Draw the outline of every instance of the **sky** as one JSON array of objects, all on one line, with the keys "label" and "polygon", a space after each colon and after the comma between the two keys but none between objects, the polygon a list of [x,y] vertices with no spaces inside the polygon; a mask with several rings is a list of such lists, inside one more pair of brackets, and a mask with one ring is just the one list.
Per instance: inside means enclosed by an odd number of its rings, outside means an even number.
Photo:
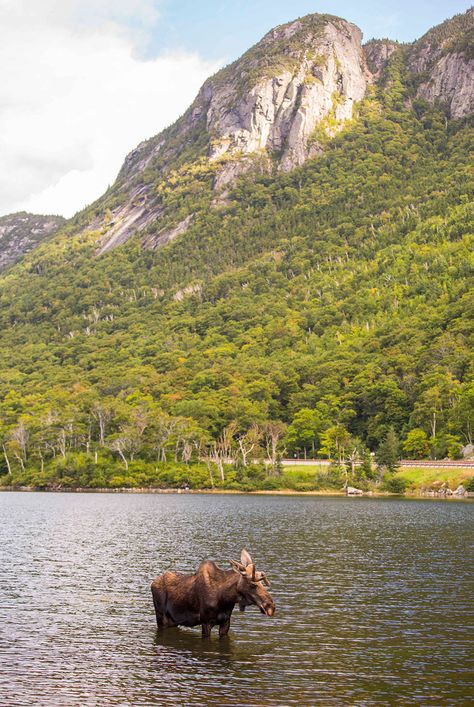
[{"label": "sky", "polygon": [[473,3],[460,0],[359,0],[357,4],[346,0],[194,0],[0,0],[0,215],[22,210],[70,216],[100,196],[113,182],[126,154],[143,140],[158,133],[186,110],[206,77],[233,60],[275,26],[312,12],[326,12],[344,17],[361,27],[365,38],[388,37],[402,41],[413,41],[434,25],[455,14],[466,11]]}]

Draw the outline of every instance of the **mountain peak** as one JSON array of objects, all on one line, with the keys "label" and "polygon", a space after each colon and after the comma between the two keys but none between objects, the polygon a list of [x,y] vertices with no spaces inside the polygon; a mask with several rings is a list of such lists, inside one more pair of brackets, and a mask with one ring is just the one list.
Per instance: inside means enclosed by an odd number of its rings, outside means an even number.
[{"label": "mountain peak", "polygon": [[326,131],[333,133],[352,115],[353,105],[365,95],[366,85],[360,30],[344,20],[328,15],[310,15],[272,30],[239,60],[208,80],[201,91],[207,117],[207,128],[211,138],[210,159],[214,160],[224,155],[249,154],[264,150],[277,161],[280,167],[286,170],[302,163],[318,149],[317,143],[309,142],[317,125],[327,117]]},{"label": "mountain peak", "polygon": [[328,137],[333,137],[353,117],[354,105],[366,96],[369,84],[377,82],[394,53],[400,55],[413,79],[412,95],[432,103],[444,103],[451,118],[463,117],[474,110],[474,51],[471,46],[474,9],[433,29],[413,45],[403,45],[387,40],[372,40],[362,48],[362,32],[353,24],[333,15],[312,14],[275,27],[238,59],[206,80],[192,105],[177,122],[155,137],[140,144],[126,159],[106,206],[111,203],[112,217],[105,222],[102,214],[89,228],[101,230],[98,254],[119,245],[138,232],[152,231],[155,236],[142,238],[142,246],[149,248],[157,247],[184,233],[193,220],[193,208],[185,209],[169,224],[166,203],[158,196],[156,185],[169,179],[186,181],[183,170],[203,169],[203,180],[212,184],[211,206],[225,205],[229,187],[244,174],[290,170],[322,152]]}]

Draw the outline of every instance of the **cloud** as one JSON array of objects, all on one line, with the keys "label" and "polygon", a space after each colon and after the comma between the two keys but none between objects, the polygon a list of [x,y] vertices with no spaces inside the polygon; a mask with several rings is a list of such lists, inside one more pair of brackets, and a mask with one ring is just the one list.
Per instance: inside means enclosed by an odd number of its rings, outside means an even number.
[{"label": "cloud", "polygon": [[142,140],[155,134],[178,117],[186,108],[207,76],[218,68],[192,53],[162,54],[152,58],[144,58],[147,42],[159,18],[159,3],[145,0],[0,0],[0,215],[23,209],[39,213],[60,213],[69,216],[99,196],[115,178],[125,155]]}]

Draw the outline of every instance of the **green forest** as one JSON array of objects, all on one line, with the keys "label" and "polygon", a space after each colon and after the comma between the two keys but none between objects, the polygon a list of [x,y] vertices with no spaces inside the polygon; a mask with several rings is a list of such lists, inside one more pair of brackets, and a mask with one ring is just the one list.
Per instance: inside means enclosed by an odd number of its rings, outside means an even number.
[{"label": "green forest", "polygon": [[359,106],[353,119],[337,137],[314,136],[324,144],[324,153],[289,173],[249,174],[233,187],[225,203],[212,204],[213,165],[205,159],[205,139],[202,134],[166,169],[150,166],[138,178],[150,182],[170,224],[194,213],[188,232],[159,250],[144,250],[138,237],[99,257],[95,253],[100,231],[84,232],[83,225],[99,214],[107,224],[108,206],[121,198],[120,184],[0,277],[0,484],[45,487],[182,487],[276,488],[290,483],[281,466],[281,456],[331,459],[335,463],[317,479],[320,487],[336,487],[346,480],[361,482],[380,479],[380,469],[394,471],[398,458],[460,458],[462,447],[471,443],[474,423],[472,246],[474,232],[472,122],[448,120],[442,108],[413,99],[414,87],[400,48],[394,55],[379,84]]}]

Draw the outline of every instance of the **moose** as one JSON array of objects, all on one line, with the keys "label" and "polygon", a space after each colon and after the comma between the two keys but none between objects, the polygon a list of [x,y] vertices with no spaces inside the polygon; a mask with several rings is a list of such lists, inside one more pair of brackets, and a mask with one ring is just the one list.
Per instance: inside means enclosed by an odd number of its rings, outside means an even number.
[{"label": "moose", "polygon": [[226,636],[229,630],[231,615],[237,603],[242,612],[246,606],[257,605],[261,612],[271,617],[275,611],[275,604],[271,596],[263,585],[271,586],[264,572],[258,571],[250,555],[246,550],[242,550],[240,561],[229,560],[232,570],[223,570],[210,560],[202,562],[195,573],[191,575],[169,571],[159,576],[152,582],[151,587],[158,629],[179,626],[191,627],[202,625],[202,638],[209,638],[213,627],[219,625],[219,638]]}]

